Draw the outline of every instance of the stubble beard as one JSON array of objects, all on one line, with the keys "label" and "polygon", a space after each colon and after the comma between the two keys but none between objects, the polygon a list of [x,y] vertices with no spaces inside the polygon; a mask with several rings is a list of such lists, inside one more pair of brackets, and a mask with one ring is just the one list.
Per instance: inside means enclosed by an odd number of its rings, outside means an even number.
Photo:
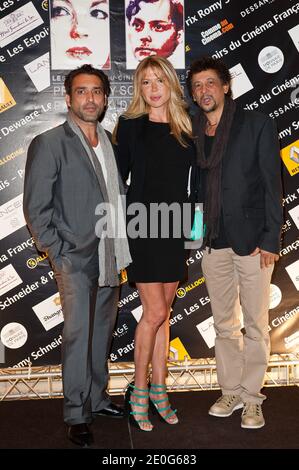
[{"label": "stubble beard", "polygon": [[216,103],[212,97],[209,98],[212,99],[213,102],[209,105],[208,106],[202,105],[200,102],[200,105],[199,105],[203,112],[208,113],[215,111],[217,107]]},{"label": "stubble beard", "polygon": [[103,111],[98,108],[96,108],[95,112],[92,114],[84,112],[84,110],[81,110],[81,109],[77,111],[72,110],[75,115],[83,121],[89,123],[94,123],[98,122],[99,118],[101,115]]}]

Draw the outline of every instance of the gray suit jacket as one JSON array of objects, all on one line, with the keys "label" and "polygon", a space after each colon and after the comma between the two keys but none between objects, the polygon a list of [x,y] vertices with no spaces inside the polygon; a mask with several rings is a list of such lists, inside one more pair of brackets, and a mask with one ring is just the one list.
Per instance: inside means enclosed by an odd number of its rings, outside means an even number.
[{"label": "gray suit jacket", "polygon": [[47,252],[51,261],[57,266],[68,271],[77,271],[84,268],[97,251],[98,239],[95,233],[95,226],[98,218],[95,214],[95,208],[103,199],[99,184],[92,164],[78,137],[65,121],[65,123],[34,138],[29,147],[25,171],[24,196],[24,214],[30,230],[40,251]]}]

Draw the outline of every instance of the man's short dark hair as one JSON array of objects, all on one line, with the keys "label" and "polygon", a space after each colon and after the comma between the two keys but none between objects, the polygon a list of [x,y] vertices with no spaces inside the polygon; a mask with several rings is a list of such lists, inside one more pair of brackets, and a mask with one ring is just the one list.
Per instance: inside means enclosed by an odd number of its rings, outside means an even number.
[{"label": "man's short dark hair", "polygon": [[188,72],[186,83],[191,98],[193,94],[192,91],[192,77],[196,74],[203,71],[211,69],[216,72],[223,85],[229,84],[229,89],[226,95],[229,96],[232,94],[230,85],[231,79],[231,75],[229,70],[226,64],[220,59],[216,59],[208,56],[205,56],[196,60],[192,63]]},{"label": "man's short dark hair", "polygon": [[[177,31],[183,30],[183,7],[181,3],[175,3],[174,4],[172,0],[168,0],[170,4],[170,15],[171,19],[174,24]],[[141,2],[148,3],[155,3],[160,0],[131,0],[126,10],[126,16],[130,24],[130,22],[132,17],[137,15],[137,14],[141,9],[140,4]]]},{"label": "man's short dark hair", "polygon": [[81,67],[71,71],[68,74],[65,78],[64,84],[65,88],[66,94],[71,95],[72,88],[72,84],[75,77],[81,74],[96,75],[101,81],[104,89],[104,93],[107,97],[108,98],[111,92],[109,80],[106,74],[101,70],[97,69],[93,67],[89,64],[85,64],[81,66]]}]

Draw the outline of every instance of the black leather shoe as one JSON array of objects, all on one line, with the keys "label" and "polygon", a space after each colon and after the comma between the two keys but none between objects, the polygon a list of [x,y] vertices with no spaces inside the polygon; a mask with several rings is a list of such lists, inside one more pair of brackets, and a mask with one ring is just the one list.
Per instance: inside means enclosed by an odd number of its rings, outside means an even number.
[{"label": "black leather shoe", "polygon": [[69,425],[68,428],[68,438],[74,443],[82,447],[88,447],[92,444],[93,440],[93,438],[92,434],[89,429],[88,425],[85,423],[79,423],[81,424]]},{"label": "black leather shoe", "polygon": [[124,409],[121,407],[113,403],[110,403],[108,406],[103,408],[98,411],[92,412],[93,416],[103,416],[117,418],[123,418],[125,414]]}]

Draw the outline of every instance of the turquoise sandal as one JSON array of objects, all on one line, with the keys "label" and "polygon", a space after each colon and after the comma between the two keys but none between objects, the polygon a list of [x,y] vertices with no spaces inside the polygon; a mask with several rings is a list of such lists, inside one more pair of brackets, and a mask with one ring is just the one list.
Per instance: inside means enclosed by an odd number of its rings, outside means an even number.
[{"label": "turquoise sandal", "polygon": [[[126,407],[130,422],[136,427],[141,430],[148,432],[153,430],[153,426],[149,419],[144,417],[148,417],[148,407],[148,403],[139,403],[133,400],[132,397],[147,399],[149,398],[149,389],[141,389],[130,383],[127,389],[125,401],[126,401]],[[132,405],[134,407],[147,408],[147,411],[133,411]],[[151,428],[144,428],[142,423],[147,423],[151,425]],[[140,416],[142,418],[137,418]],[[142,392],[138,393],[135,392]]]},{"label": "turquoise sandal", "polygon": [[[150,386],[150,394],[157,395],[157,399],[151,398],[150,396],[150,402],[153,411],[157,412],[161,420],[171,425],[179,423],[179,421],[176,415],[174,420],[168,420],[177,413],[177,409],[173,410],[170,405],[166,390],[166,385],[152,384]],[[161,412],[169,410],[168,414],[162,415]],[[159,398],[160,395],[166,395],[166,398]],[[164,403],[167,403],[167,406],[159,406]],[[162,390],[155,390],[160,389]]]}]

